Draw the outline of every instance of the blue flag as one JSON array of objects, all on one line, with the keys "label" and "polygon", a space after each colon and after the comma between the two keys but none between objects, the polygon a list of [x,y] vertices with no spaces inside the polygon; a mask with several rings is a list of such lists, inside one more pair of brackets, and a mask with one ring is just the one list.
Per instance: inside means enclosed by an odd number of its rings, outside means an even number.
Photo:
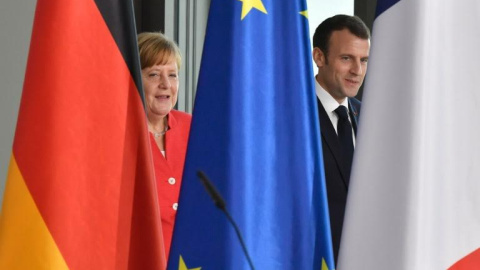
[{"label": "blue flag", "polygon": [[198,170],[205,172],[224,198],[229,212],[238,225],[256,269],[333,269],[333,261],[318,117],[311,58],[308,24],[305,0],[278,1],[270,0],[212,0],[208,22],[183,181],[168,269],[250,269],[235,230],[221,210],[217,209],[196,175]]}]

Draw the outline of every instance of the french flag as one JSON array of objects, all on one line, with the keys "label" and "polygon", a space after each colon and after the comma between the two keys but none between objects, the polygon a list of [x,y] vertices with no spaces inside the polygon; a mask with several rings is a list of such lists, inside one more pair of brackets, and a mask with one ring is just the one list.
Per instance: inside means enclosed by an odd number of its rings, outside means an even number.
[{"label": "french flag", "polygon": [[372,44],[368,71],[363,98],[362,114],[360,123],[340,252],[338,269],[387,269],[391,270],[420,269],[480,269],[480,119],[480,85],[477,80],[480,72],[480,0],[379,0],[372,35]]}]

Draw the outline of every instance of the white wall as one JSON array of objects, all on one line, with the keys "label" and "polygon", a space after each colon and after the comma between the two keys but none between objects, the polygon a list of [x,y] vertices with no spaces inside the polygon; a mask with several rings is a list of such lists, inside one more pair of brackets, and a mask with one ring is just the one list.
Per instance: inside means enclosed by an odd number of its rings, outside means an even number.
[{"label": "white wall", "polygon": [[308,9],[309,13],[309,18],[310,32],[312,37],[316,28],[321,22],[327,18],[337,14],[341,14],[354,15],[354,0],[331,0],[327,1],[323,0],[307,0]]},{"label": "white wall", "polygon": [[[19,104],[21,95],[26,64],[36,1],[30,0],[3,1],[0,1],[0,202],[2,201],[5,181],[7,176],[8,168],[11,152],[13,137],[15,130]],[[36,136],[32,133],[32,140]]]}]

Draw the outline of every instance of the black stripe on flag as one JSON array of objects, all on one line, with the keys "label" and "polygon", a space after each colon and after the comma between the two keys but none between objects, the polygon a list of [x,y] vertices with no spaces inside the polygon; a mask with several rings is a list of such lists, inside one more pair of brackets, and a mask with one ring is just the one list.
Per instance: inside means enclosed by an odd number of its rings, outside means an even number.
[{"label": "black stripe on flag", "polygon": [[130,71],[142,100],[144,103],[144,97],[141,78],[141,68],[138,51],[137,37],[133,5],[132,0],[94,0],[105,21]]}]

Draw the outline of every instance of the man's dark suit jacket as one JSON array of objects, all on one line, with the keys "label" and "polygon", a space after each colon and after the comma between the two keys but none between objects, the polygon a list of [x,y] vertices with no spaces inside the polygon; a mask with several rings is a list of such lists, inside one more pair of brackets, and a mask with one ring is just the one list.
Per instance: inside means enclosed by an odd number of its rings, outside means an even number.
[{"label": "man's dark suit jacket", "polygon": [[[350,175],[351,168],[349,168],[344,161],[338,140],[337,134],[321,102],[317,97],[319,114],[322,143],[326,182],[329,210],[333,249],[335,262],[337,262],[343,223]],[[354,98],[348,98],[349,104],[349,114],[356,137],[358,118],[360,112],[361,102]]]}]

